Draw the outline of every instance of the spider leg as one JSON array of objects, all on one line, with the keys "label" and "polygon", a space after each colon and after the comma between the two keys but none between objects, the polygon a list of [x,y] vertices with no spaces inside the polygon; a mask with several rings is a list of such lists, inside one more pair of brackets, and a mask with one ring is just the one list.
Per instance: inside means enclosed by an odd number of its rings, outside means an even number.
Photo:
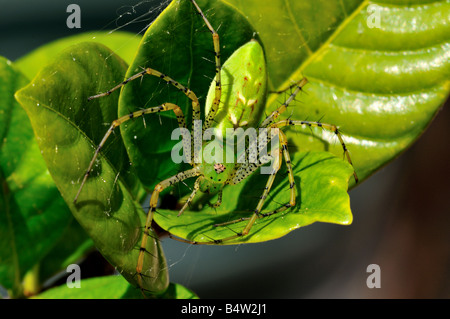
[{"label": "spider leg", "polygon": [[[349,163],[349,164],[353,166],[352,159],[351,161],[350,155],[342,136],[337,126],[333,124],[329,124],[313,121],[302,121],[287,119],[274,123],[269,126],[271,128],[279,128],[287,126],[298,126],[319,127],[325,129],[334,133],[338,138],[342,146],[344,153],[344,155]],[[354,170],[353,175],[356,183],[358,179],[356,172]]]},{"label": "spider leg", "polygon": [[[291,207],[295,206],[296,195],[295,190],[295,185],[294,174],[292,169],[292,165],[288,149],[288,143],[287,138],[284,132],[280,131],[280,142],[285,161],[287,168],[289,181],[290,193],[290,198],[289,207]],[[287,206],[286,204],[285,207]]]},{"label": "spider leg", "polygon": [[306,78],[302,78],[302,80],[296,84],[296,88],[294,91],[285,102],[269,115],[265,119],[260,126],[261,128],[267,127],[271,124],[277,119],[279,115],[286,111],[289,104],[293,101],[296,96],[303,88],[307,83],[308,82]]},{"label": "spider leg", "polygon": [[111,93],[125,85],[130,82],[134,80],[142,77],[146,75],[151,75],[160,78],[165,81],[174,86],[181,91],[192,101],[193,113],[193,120],[200,120],[200,114],[201,114],[199,101],[195,93],[188,88],[179,83],[168,76],[156,70],[149,68],[145,68],[144,70],[130,77],[106,92],[95,95],[88,98],[88,101],[93,100],[91,99],[99,98],[110,95]]},{"label": "spider leg", "polygon": [[219,36],[208,20],[204,14],[201,9],[194,0],[191,1],[203,19],[207,27],[212,34],[214,49],[216,69],[215,70],[216,74],[215,81],[215,96],[213,101],[212,106],[206,117],[205,121],[205,125],[203,126],[203,130],[209,129],[214,122],[215,116],[219,107],[221,96],[221,90],[222,92],[221,83],[221,74],[220,49],[220,45]]},{"label": "spider leg", "polygon": [[195,182],[193,191],[192,192],[187,200],[179,212],[178,215],[179,216],[183,213],[190,203],[195,196],[199,189],[199,180],[198,178]]},{"label": "spider leg", "polygon": [[152,194],[150,200],[149,208],[146,221],[144,228],[136,269],[136,273],[138,277],[138,283],[140,287],[143,287],[143,280],[145,276],[142,272],[146,250],[147,242],[148,238],[150,235],[149,230],[150,232],[154,212],[156,208],[159,196],[159,195],[163,190],[172,185],[179,182],[192,177],[198,176],[200,172],[198,167],[185,171],[177,174],[161,182],[156,185]]},{"label": "spider leg", "polygon": [[[341,134],[337,126],[335,125],[323,123],[316,121],[294,121],[289,119],[281,121],[274,123],[279,116],[279,115],[286,111],[288,105],[293,101],[296,96],[308,82],[306,78],[303,78],[296,86],[296,88],[286,101],[268,116],[266,118],[262,123],[260,127],[263,128],[277,128],[285,126],[294,125],[306,126],[313,127],[320,127],[326,129],[335,133],[339,140],[342,146],[344,151],[344,155],[349,163],[353,166],[348,150],[345,144]],[[356,182],[358,182],[358,178],[355,170],[353,174]]]},{"label": "spider leg", "polygon": [[[108,138],[114,130],[117,127],[129,120],[133,118],[139,117],[147,114],[160,112],[167,111],[173,111],[177,117],[177,120],[180,128],[187,130],[185,119],[182,111],[180,107],[174,104],[170,103],[166,103],[159,106],[149,108],[133,112],[127,115],[121,117],[113,121],[110,127],[106,133],[95,151],[94,155],[83,178],[82,182],[76,195],[74,201],[75,204],[87,179],[92,171],[93,166],[102,148],[105,144]],[[183,147],[185,154],[189,154],[192,147],[192,142],[187,139],[183,138]],[[192,157],[189,159],[192,164]]]}]

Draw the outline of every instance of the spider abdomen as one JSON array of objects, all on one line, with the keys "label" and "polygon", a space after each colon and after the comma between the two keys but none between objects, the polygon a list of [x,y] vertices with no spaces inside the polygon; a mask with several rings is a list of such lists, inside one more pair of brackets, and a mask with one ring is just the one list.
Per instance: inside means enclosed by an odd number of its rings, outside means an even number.
[{"label": "spider abdomen", "polygon": [[[224,64],[221,71],[222,92],[221,101],[213,125],[216,135],[220,137],[225,137],[227,129],[235,130],[239,128],[245,129],[249,127],[255,127],[259,122],[264,110],[267,85],[266,68],[266,64],[262,47],[255,39],[243,45],[230,56]],[[211,108],[214,96],[215,82],[214,80],[210,87],[206,103],[206,115]]]}]

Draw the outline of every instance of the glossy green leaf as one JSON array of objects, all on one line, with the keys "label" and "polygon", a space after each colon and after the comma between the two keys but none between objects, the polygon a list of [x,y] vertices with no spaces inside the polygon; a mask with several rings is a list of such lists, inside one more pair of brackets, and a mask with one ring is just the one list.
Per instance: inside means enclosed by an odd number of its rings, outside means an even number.
[{"label": "glossy green leaf", "polygon": [[[50,289],[34,297],[36,299],[142,299],[143,296],[140,290],[132,286],[120,276],[106,276],[95,278],[85,279],[80,281],[80,288],[70,288],[66,285],[61,286]],[[197,299],[197,296],[192,292],[183,286],[176,284],[170,284],[167,290],[167,292],[157,298],[170,299]]]},{"label": "glossy green leaf", "polygon": [[26,85],[29,81],[11,62],[4,58],[0,58],[0,182],[2,186],[0,190],[0,284],[11,291],[11,297],[18,297],[22,292],[22,280],[25,274],[48,253],[70,223],[70,212],[61,197],[49,174],[39,149],[31,126],[25,112],[15,100],[14,95],[15,91]]},{"label": "glossy green leaf", "polygon": [[[104,135],[108,126],[117,116],[118,91],[107,99],[99,99],[88,102],[86,98],[98,92],[105,90],[123,79],[127,64],[107,48],[100,44],[87,42],[69,48],[55,58],[53,62],[43,69],[28,86],[16,93],[16,97],[27,112],[38,140],[38,143],[50,173],[74,216],[90,236],[101,253],[131,283],[136,285],[137,281],[135,274],[142,232],[141,227],[146,217],[138,202],[140,186],[136,178],[120,138],[112,139],[107,143],[76,203],[74,201],[79,185],[97,146]],[[149,240],[146,249],[148,253],[144,261],[144,288],[153,293],[162,293],[168,285],[165,259],[158,242],[152,236]]]},{"label": "glossy green leaf", "polygon": [[[339,125],[343,132],[359,177],[363,180],[400,154],[420,136],[449,95],[450,89],[450,1],[402,0],[364,1],[360,0],[282,1],[261,2],[254,0],[227,0],[246,16],[258,32],[265,46],[271,87],[274,91],[283,90],[306,75],[310,83],[303,94],[287,113],[293,119],[320,120],[324,122]],[[315,130],[316,139],[310,139],[309,129],[305,131],[296,128],[287,130],[289,141],[299,150],[327,150],[341,156],[342,150],[339,144],[327,134],[319,130]],[[274,109],[287,98],[285,94],[274,94],[269,98],[268,110]]]},{"label": "glossy green leaf", "polygon": [[109,48],[122,58],[126,62],[130,64],[134,57],[141,38],[141,36],[137,34],[126,32],[121,32],[117,31],[112,33],[104,31],[98,31],[83,33],[53,41],[36,49],[15,61],[15,63],[22,72],[31,79],[34,78],[40,69],[49,63],[64,49],[72,45],[83,42],[95,42],[103,44]]},{"label": "glossy green leaf", "polygon": [[[33,78],[38,72],[43,67],[49,63],[64,49],[74,44],[86,41],[102,43],[110,48],[128,63],[132,61],[142,36],[133,33],[123,32],[116,32],[112,33],[99,31],[80,34],[56,40],[40,47],[34,50],[15,61],[14,65],[24,73],[29,78]],[[92,242],[78,223],[73,221],[72,215],[66,213],[67,221],[68,226],[64,228],[64,232],[56,242],[53,249],[40,261],[39,274],[39,278],[42,282],[58,272],[65,269],[68,265],[77,261],[92,247]],[[37,144],[34,148],[38,151]],[[31,126],[28,130],[32,131]]]},{"label": "glossy green leaf", "polygon": [[[240,14],[247,18],[265,48],[270,88],[278,93],[269,94],[266,114],[285,101],[290,93],[289,87],[305,75],[310,82],[282,116],[297,120],[315,120],[339,126],[343,134],[357,173],[361,181],[398,156],[420,136],[448,96],[450,89],[450,1],[372,1],[353,0],[289,1],[279,0],[271,1],[243,0],[205,1],[198,2],[214,27],[220,26],[221,44],[228,49],[237,49],[238,45],[232,48],[226,42],[229,37],[229,20]],[[196,58],[190,58],[194,49],[201,53],[197,45],[174,45],[187,37],[179,30],[191,22],[191,14],[183,12],[181,6],[189,7],[188,1],[174,1],[153,26],[164,24],[166,28],[149,30],[139,50],[136,66],[129,69],[128,76],[138,71],[137,66],[146,66],[161,70],[190,88],[202,98],[209,86],[191,75],[199,73],[202,78],[214,77],[213,70],[197,67]],[[168,121],[169,113],[159,116],[149,116],[144,121],[137,121],[132,124],[146,129],[145,133],[130,126],[123,127],[122,133],[130,156],[141,169],[139,174],[146,185],[151,185],[184,169],[175,167],[168,156],[161,156],[174,145],[168,142],[171,130],[177,127],[176,121]],[[138,82],[126,87],[121,98],[121,115],[136,108],[147,107],[168,101],[183,104],[187,119],[191,120],[189,102],[168,90],[165,82],[152,79],[145,86]],[[342,157],[342,147],[334,134],[325,130],[295,127],[286,129],[291,153],[306,151],[327,151]],[[251,203],[242,199],[241,187],[230,187],[228,198],[237,198],[245,204],[247,210],[253,210],[258,200]],[[179,218],[166,223],[161,216],[156,221],[171,230],[185,227],[186,220]],[[231,18],[225,17],[212,4],[232,5]],[[202,224],[206,216],[192,212],[184,213],[194,215],[190,224]],[[207,39],[202,44],[207,51],[212,49],[212,41]],[[207,234],[213,239],[220,239],[216,232]],[[272,197],[273,202],[284,202],[278,196]],[[182,185],[174,187],[173,192],[186,188]],[[185,234],[196,238],[190,228]],[[199,53],[193,57],[205,58],[205,54]],[[303,187],[299,193],[309,193]],[[158,56],[163,62],[155,63]],[[194,28],[198,34],[203,29]]]},{"label": "glossy green leaf", "polygon": [[74,218],[72,214],[70,214],[70,223],[56,243],[51,251],[40,261],[39,276],[41,282],[54,276],[63,271],[65,271],[70,264],[74,264],[79,262],[90,252],[95,248],[92,241],[85,231]]}]

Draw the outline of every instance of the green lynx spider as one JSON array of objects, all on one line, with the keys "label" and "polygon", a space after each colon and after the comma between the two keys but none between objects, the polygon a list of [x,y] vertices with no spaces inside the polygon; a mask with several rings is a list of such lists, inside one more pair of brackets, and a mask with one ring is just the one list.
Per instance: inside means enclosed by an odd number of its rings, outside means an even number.
[{"label": "green lynx spider", "polygon": [[[205,112],[206,116],[204,124],[200,130],[204,131],[209,128],[246,127],[277,129],[287,126],[302,126],[317,127],[334,132],[341,144],[348,162],[352,164],[349,153],[337,126],[313,121],[283,120],[277,121],[278,116],[282,114],[308,81],[304,78],[295,85],[295,89],[285,102],[269,115],[261,123],[260,118],[265,107],[266,83],[266,75],[264,55],[262,48],[258,42],[253,40],[244,45],[233,54],[226,62],[228,72],[234,68],[237,73],[233,74],[234,80],[233,85],[223,85],[222,78],[226,74],[221,71],[219,36],[194,0],[190,0],[204,21],[212,35],[215,58],[216,77],[212,82]],[[156,208],[159,195],[166,188],[189,178],[197,177],[193,190],[179,214],[185,210],[198,191],[213,194],[218,194],[218,200],[214,205],[219,206],[222,199],[222,189],[227,185],[236,185],[257,170],[264,163],[219,163],[195,162],[193,148],[196,142],[195,138],[189,142],[183,138],[183,146],[184,154],[192,154],[189,162],[193,168],[179,173],[159,183],[155,187],[151,197],[146,223],[144,228],[136,270],[139,284],[142,288],[142,270],[146,246],[153,217]],[[251,217],[243,218],[215,226],[221,226],[243,221],[247,221],[245,228],[240,232],[230,237],[203,242],[195,242],[173,237],[178,240],[193,244],[220,244],[247,235],[257,219],[278,213],[295,206],[296,196],[294,176],[287,145],[287,139],[282,130],[276,130],[278,135],[280,148],[271,165],[272,170],[262,195]],[[86,172],[74,201],[76,202],[81,191],[104,144],[114,129],[129,120],[146,114],[170,111],[175,113],[180,128],[187,129],[185,118],[180,107],[172,103],[165,103],[161,105],[133,112],[119,118],[113,122],[98,146]],[[275,211],[262,213],[261,209],[274,181],[277,172],[281,166],[283,156],[286,164],[290,186],[290,201]],[[186,87],[164,74],[151,68],[147,68],[132,76],[108,91],[91,97],[89,99],[107,96],[127,83],[147,75],[152,75],[158,77],[172,85],[181,91],[192,101],[194,130],[200,121],[201,112],[199,102],[195,93]],[[223,89],[234,97],[233,105],[225,105],[221,100]],[[217,115],[225,110],[226,114],[219,121]],[[244,156],[255,156],[247,152]],[[355,172],[354,177],[357,182],[357,176]],[[204,147],[209,143],[202,143]]]}]

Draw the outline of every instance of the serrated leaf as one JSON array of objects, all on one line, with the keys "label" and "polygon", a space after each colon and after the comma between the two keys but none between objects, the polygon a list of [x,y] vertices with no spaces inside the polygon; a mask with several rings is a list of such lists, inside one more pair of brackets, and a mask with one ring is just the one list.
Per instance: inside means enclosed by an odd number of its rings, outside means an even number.
[{"label": "serrated leaf", "polygon": [[[136,269],[142,232],[141,227],[145,219],[145,214],[137,201],[139,186],[124,148],[119,139],[110,139],[114,144],[114,148],[109,149],[111,144],[107,143],[76,204],[74,199],[82,179],[96,148],[106,131],[105,126],[117,118],[117,106],[118,94],[112,94],[109,99],[99,99],[87,103],[88,97],[122,80],[127,67],[126,63],[103,45],[95,43],[81,43],[66,50],[55,58],[53,63],[44,68],[28,86],[16,93],[16,97],[27,112],[38,140],[39,145],[50,173],[74,216],[90,236],[101,253],[132,284],[137,285]],[[144,261],[144,288],[153,293],[162,293],[168,285],[165,259],[158,242],[152,236],[149,240],[146,249],[148,253]]]}]

